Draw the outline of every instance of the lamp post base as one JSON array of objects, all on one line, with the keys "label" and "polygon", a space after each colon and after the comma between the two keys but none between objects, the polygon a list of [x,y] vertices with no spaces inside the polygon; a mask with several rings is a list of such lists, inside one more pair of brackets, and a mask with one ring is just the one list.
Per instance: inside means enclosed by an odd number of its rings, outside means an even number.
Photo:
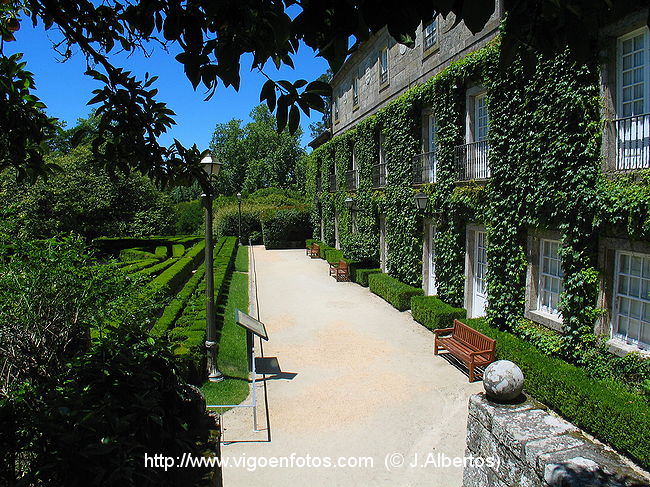
[{"label": "lamp post base", "polygon": [[219,382],[224,380],[223,374],[217,369],[216,360],[216,342],[210,341],[205,341],[206,348],[206,352],[208,379],[211,382]]}]

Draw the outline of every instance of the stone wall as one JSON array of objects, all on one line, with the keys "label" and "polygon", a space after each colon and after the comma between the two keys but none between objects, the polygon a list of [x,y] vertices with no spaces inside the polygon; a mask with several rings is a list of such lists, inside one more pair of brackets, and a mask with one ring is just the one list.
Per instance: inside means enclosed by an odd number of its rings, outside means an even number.
[{"label": "stone wall", "polygon": [[605,486],[618,487],[637,485],[650,485],[650,476],[636,468],[626,459],[603,445],[595,442],[576,427],[551,412],[542,404],[530,399],[520,404],[510,405],[497,404],[488,400],[483,393],[470,397],[467,431],[467,457],[481,458],[481,461],[466,462],[463,478],[464,487],[502,487],[519,486],[534,487]]}]

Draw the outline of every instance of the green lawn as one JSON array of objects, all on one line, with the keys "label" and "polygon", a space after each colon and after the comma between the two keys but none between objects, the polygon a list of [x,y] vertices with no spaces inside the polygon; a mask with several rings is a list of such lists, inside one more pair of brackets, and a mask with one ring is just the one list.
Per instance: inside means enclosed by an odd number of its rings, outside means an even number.
[{"label": "green lawn", "polygon": [[235,270],[241,272],[248,272],[249,268],[248,267],[248,246],[240,246],[237,251],[235,263]]},{"label": "green lawn", "polygon": [[[248,274],[241,272],[233,272],[224,313],[224,323],[220,334],[217,359],[218,369],[227,377],[224,381],[216,383],[205,383],[201,389],[206,398],[207,404],[238,404],[245,400],[249,392],[249,379],[246,343],[246,331],[234,322],[235,309],[248,310]],[[247,255],[246,247],[239,247],[236,261],[241,261],[240,255]]]}]

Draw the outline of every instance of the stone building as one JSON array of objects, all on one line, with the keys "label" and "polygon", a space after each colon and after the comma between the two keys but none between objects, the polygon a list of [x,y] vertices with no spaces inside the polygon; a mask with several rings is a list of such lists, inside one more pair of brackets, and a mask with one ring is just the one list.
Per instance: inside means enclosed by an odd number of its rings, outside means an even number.
[{"label": "stone building", "polygon": [[[492,212],[496,206],[488,201],[507,186],[508,180],[494,181],[493,167],[518,166],[503,155],[503,145],[493,151],[491,131],[494,123],[489,112],[493,95],[483,82],[487,79],[495,91],[498,83],[489,73],[464,80],[456,117],[461,120],[455,142],[439,142],[440,125],[436,100],[423,95],[409,107],[417,139],[400,158],[387,159],[385,145],[392,128],[382,112],[449,68],[452,64],[489,47],[498,35],[503,3],[499,1],[495,12],[481,32],[473,36],[463,24],[454,26],[454,19],[437,16],[419,27],[413,49],[396,43],[384,29],[358,48],[332,80],[332,144],[350,134],[365,121],[378,119],[373,142],[377,148],[370,169],[363,169],[356,148],[359,135],[352,136],[350,157],[343,163],[332,147],[327,157],[315,156],[315,237],[345,251],[356,239],[349,236],[364,232],[366,242],[377,242],[377,261],[382,270],[402,280],[422,286],[426,294],[447,296],[466,309],[468,317],[482,317],[490,307],[506,309],[508,304],[493,303],[489,295],[491,275],[495,287],[502,269],[489,270],[490,227],[494,233],[501,223]],[[603,28],[599,36],[599,66],[602,133],[589,139],[597,142],[601,174],[633,173],[650,168],[650,40],[646,10],[633,11]],[[608,335],[611,350],[619,355],[635,350],[645,354],[650,348],[650,233],[630,232],[622,221],[612,217],[612,224],[594,225],[589,236],[582,235],[572,250],[591,256],[599,281],[594,307],[603,310],[592,325],[595,333]],[[521,197],[526,215],[512,240],[522,247],[512,250],[526,260],[521,312],[527,319],[560,332],[568,318],[562,311],[567,265],[563,258],[574,215],[564,219],[557,208],[536,216],[534,196],[527,197],[524,187]],[[445,223],[445,209],[449,196],[471,191],[487,193],[488,203],[462,221],[462,235],[458,235],[458,220]],[[402,211],[403,221],[385,210],[389,200],[400,206],[408,193],[426,192],[429,210],[419,214]],[[540,181],[565,195],[571,190],[554,183],[581,168],[578,158],[564,167],[540,171]],[[436,250],[454,240],[461,243],[464,282],[455,275],[458,266]],[[411,231],[401,224],[414,222],[417,235],[404,248],[395,234]],[[345,198],[368,202],[366,211],[342,205]],[[587,210],[586,192],[576,196],[581,206],[576,215],[600,210]],[[448,182],[451,173],[455,189],[439,190],[441,173]],[[365,230],[358,230],[360,217],[373,218]],[[511,133],[513,145],[525,134]],[[600,177],[592,171],[587,187]],[[591,122],[587,117],[581,122],[586,128]],[[572,275],[580,271],[571,263]],[[589,143],[585,144],[584,154],[591,150]],[[404,176],[404,164],[408,164],[408,176]],[[549,139],[546,143],[551,147],[557,140]],[[498,172],[507,179],[507,169]],[[462,288],[460,295],[449,290]]]}]

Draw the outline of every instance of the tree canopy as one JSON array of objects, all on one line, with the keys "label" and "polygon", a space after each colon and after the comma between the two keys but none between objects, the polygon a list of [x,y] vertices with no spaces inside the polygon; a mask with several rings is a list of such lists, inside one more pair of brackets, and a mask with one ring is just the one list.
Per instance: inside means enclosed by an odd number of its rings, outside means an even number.
[{"label": "tree canopy", "polygon": [[[211,96],[220,84],[239,88],[242,56],[252,54],[252,68],[263,70],[266,62],[293,67],[293,58],[301,42],[326,59],[334,73],[339,69],[349,54],[372,34],[385,27],[398,42],[412,47],[418,25],[438,13],[444,16],[452,15],[475,33],[481,30],[495,9],[495,0],[432,0],[428,2],[385,0],[197,0],[185,2],[178,0],[91,1],[87,0],[1,0],[0,5],[0,34],[4,42],[12,42],[23,18],[59,31],[60,37],[55,46],[65,57],[79,50],[88,60],[88,75],[103,83],[103,87],[96,90],[90,104],[95,105],[99,123],[92,147],[97,163],[126,170],[137,169],[160,181],[189,182],[202,174],[198,166],[200,154],[196,146],[188,149],[177,142],[170,147],[161,147],[157,138],[172,127],[174,113],[156,98],[155,75],[139,79],[111,61],[111,53],[149,48],[156,44],[181,48],[176,59],[195,88],[202,84]],[[569,45],[577,56],[591,52],[592,41],[600,26],[634,5],[647,6],[645,1],[614,2],[610,0],[503,0],[503,9],[508,18],[503,52],[506,57],[521,45],[545,52]],[[44,146],[56,131],[56,123],[43,112],[43,105],[33,94],[34,80],[19,55],[5,56],[0,43],[0,169],[11,166],[16,168],[20,177],[32,180],[55,169],[43,159]],[[288,125],[292,132],[298,128],[301,111],[324,110],[324,97],[330,94],[330,87],[322,82],[270,80],[262,87],[261,98],[276,115],[279,130]]]},{"label": "tree canopy", "polygon": [[239,192],[252,193],[259,189],[271,187],[289,189],[296,183],[296,166],[304,153],[300,146],[300,129],[291,135],[285,131],[278,133],[276,119],[265,105],[259,105],[251,111],[252,122],[242,126],[240,120],[234,119],[224,124],[218,124],[215,129],[211,145],[212,153],[224,164],[217,180],[217,194],[233,195]]}]

